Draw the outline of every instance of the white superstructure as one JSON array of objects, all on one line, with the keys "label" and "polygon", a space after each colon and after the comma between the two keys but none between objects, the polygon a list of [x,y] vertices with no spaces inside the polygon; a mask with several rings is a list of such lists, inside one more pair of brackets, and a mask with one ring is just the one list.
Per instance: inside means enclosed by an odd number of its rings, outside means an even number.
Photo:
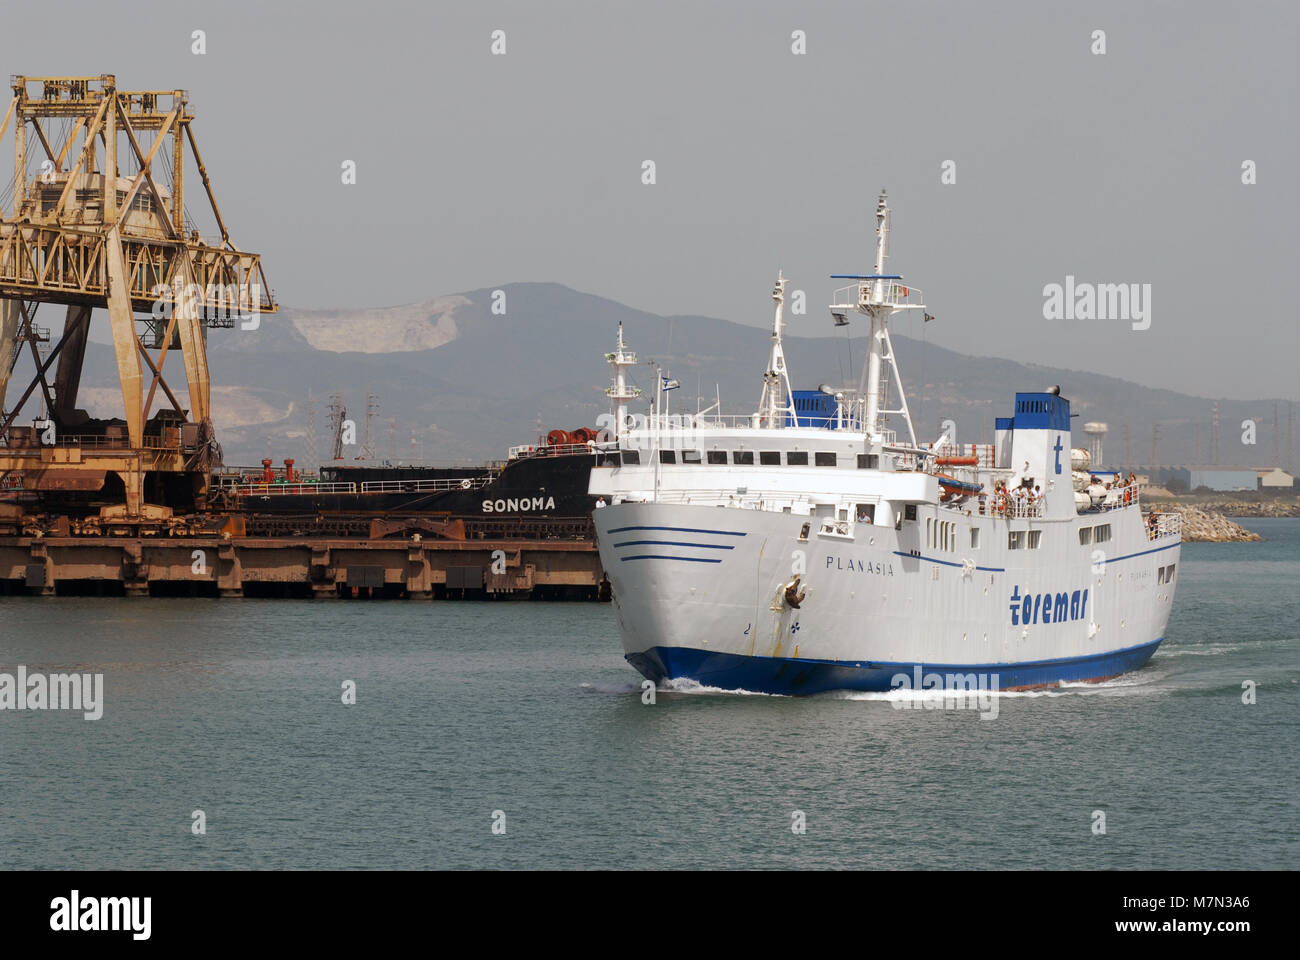
[{"label": "white superstructure", "polygon": [[[1143,518],[1138,487],[1115,476],[1107,489],[1092,489],[1084,450],[1072,452],[1069,403],[1057,390],[1015,393],[1013,416],[997,419],[993,444],[917,443],[889,333],[889,318],[904,310],[924,310],[919,291],[885,269],[890,210],[883,191],[878,204],[875,270],[838,291],[830,310],[839,325],[854,311],[869,321],[869,350],[857,389],[792,390],[781,347],[785,278],[778,275],[772,349],[757,412],[736,418],[718,413],[629,416],[625,364],[615,363],[615,430],[606,431],[605,454],[591,474],[590,492],[609,504],[595,512],[596,531],[630,663],[654,681],[685,677],[712,686],[776,693],[808,693],[831,689],[889,689],[901,674],[987,675],[1002,689],[1106,678],[1144,664],[1161,640],[1170,612],[1181,536],[1177,515]],[[627,358],[620,327],[618,352],[607,357]]]}]

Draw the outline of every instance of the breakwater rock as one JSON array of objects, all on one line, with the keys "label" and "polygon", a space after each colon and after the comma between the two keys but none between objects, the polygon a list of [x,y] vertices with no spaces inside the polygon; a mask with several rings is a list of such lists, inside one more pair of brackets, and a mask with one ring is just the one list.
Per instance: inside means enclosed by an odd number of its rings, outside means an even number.
[{"label": "breakwater rock", "polygon": [[1248,530],[1220,513],[1191,506],[1173,506],[1165,505],[1160,512],[1174,512],[1182,515],[1182,538],[1184,542],[1227,542],[1260,541],[1262,537]]}]

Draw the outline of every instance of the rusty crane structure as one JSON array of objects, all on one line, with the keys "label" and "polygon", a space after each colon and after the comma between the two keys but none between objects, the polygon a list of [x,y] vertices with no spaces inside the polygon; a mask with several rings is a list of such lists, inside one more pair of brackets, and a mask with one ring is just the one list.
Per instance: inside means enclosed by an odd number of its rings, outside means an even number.
[{"label": "rusty crane structure", "polygon": [[[196,141],[185,90],[119,90],[113,75],[91,77],[12,77],[12,97],[0,123],[0,141],[12,123],[14,142],[12,205],[0,211],[0,482],[10,489],[80,495],[108,518],[165,517],[161,503],[204,505],[212,466],[219,457],[212,420],[206,341],[208,327],[234,325],[277,310],[258,255],[240,249],[231,241]],[[96,419],[78,405],[79,388],[93,309],[106,309],[124,412],[122,419]],[[184,187],[187,158],[198,172],[220,236],[205,240],[187,216]],[[61,337],[36,322],[39,308],[64,308]],[[16,374],[22,356],[30,356],[33,374],[26,384]],[[178,394],[177,362],[165,363],[178,354],[186,388]]]}]

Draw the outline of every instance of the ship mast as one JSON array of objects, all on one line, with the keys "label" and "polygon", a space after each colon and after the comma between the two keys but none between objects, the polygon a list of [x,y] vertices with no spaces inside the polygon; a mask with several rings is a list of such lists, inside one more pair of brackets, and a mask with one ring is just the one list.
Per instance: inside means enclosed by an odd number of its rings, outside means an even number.
[{"label": "ship mast", "polygon": [[623,335],[623,328],[621,320],[618,325],[617,348],[616,352],[605,354],[605,358],[615,370],[614,384],[605,391],[612,402],[615,419],[615,438],[621,443],[625,440],[628,432],[628,401],[636,398],[641,392],[639,388],[627,386],[625,369],[638,363],[635,353],[626,350]]},{"label": "ship mast", "polygon": [[775,305],[772,339],[772,349],[768,366],[763,378],[764,384],[759,406],[760,422],[769,427],[778,426],[778,417],[783,409],[793,415],[793,411],[788,409],[788,401],[793,397],[782,347],[784,294],[787,281],[780,270],[772,295]]},{"label": "ship mast", "polygon": [[[884,424],[888,414],[900,415],[905,421],[912,445],[916,446],[916,437],[889,334],[888,320],[894,313],[906,310],[924,310],[921,292],[902,283],[902,275],[885,273],[890,214],[886,193],[882,189],[877,206],[877,244],[874,274],[868,275],[835,275],[832,279],[854,279],[857,284],[836,291],[836,302],[829,308],[839,324],[850,309],[866,315],[871,321],[869,348],[859,395],[865,398],[865,432],[870,442],[881,443],[887,440]],[[888,375],[891,370],[900,406],[894,409],[888,408]]]}]

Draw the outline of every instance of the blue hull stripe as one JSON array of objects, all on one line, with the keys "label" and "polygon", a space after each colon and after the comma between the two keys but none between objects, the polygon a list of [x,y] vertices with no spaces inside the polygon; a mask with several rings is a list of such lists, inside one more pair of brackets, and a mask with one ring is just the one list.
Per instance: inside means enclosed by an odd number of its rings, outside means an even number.
[{"label": "blue hull stripe", "polygon": [[703,534],[720,535],[742,537],[747,536],[747,532],[739,532],[691,528],[683,528],[668,526],[627,526],[608,530],[609,535],[631,531],[643,530],[656,531],[666,531]]},{"label": "blue hull stripe", "polygon": [[612,545],[616,548],[629,546],[652,545],[660,545],[729,550],[735,549],[734,545],[725,545],[672,541],[638,540],[640,541],[625,541]]},{"label": "blue hull stripe", "polygon": [[664,555],[635,555],[619,557],[620,561],[649,560],[672,560],[688,562],[720,563],[722,561],[718,558],[696,557],[680,557]]},{"label": "blue hull stripe", "polygon": [[1176,548],[1181,546],[1181,540],[1165,546],[1106,560],[1107,563],[1112,563],[1120,561]]},{"label": "blue hull stripe", "polygon": [[[904,551],[893,551],[894,555],[907,559],[917,559],[955,567],[962,567],[963,564],[915,554],[911,554]],[[990,572],[1005,572],[1005,568],[986,567],[977,565],[975,569]]]},{"label": "blue hull stripe", "polygon": [[910,677],[918,666],[924,674],[971,673],[997,675],[1000,690],[1104,679],[1139,668],[1147,662],[1164,638],[1146,644],[1079,658],[1065,658],[1006,664],[959,665],[911,662],[854,662],[747,656],[680,647],[657,647],[625,657],[642,675],[657,683],[670,679],[689,679],[706,686],[780,695],[804,695],[834,690],[889,691],[895,674],[906,673]]}]

